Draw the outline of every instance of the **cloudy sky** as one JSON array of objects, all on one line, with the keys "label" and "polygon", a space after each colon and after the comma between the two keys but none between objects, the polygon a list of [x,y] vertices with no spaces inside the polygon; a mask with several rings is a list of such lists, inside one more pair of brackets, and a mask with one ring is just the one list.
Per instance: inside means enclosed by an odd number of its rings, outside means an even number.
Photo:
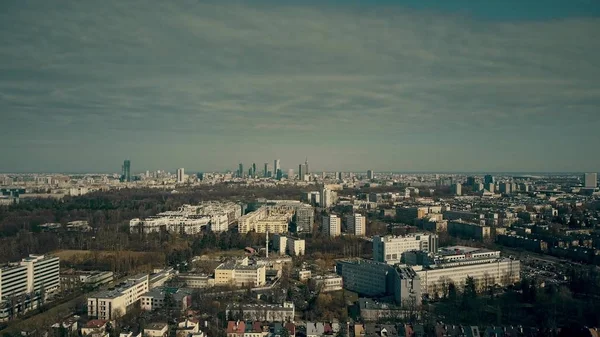
[{"label": "cloudy sky", "polygon": [[184,167],[190,171],[235,169],[238,162],[263,164],[279,157],[284,168],[294,168],[307,157],[314,170],[481,171],[599,171],[600,162],[600,1],[594,0],[400,0],[394,1],[368,0],[254,0],[250,1],[156,0],[49,1],[2,0],[0,10],[0,172],[28,171],[117,172],[124,158],[131,158],[133,172]]}]

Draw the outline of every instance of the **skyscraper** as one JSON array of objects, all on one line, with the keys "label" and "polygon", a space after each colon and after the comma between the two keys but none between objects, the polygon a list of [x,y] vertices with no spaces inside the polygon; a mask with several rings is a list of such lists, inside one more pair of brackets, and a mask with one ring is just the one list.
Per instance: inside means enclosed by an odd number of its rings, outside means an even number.
[{"label": "skyscraper", "polygon": [[491,175],[485,175],[484,178],[484,185],[486,188],[489,187],[490,184],[494,184],[495,182],[495,180],[493,176]]},{"label": "skyscraper", "polygon": [[179,168],[177,171],[177,183],[182,184],[180,183],[184,183],[185,177],[185,175],[184,168]]},{"label": "skyscraper", "polygon": [[276,173],[276,178],[277,180],[281,180],[283,176],[282,170],[280,169],[278,169]]},{"label": "skyscraper", "polygon": [[303,164],[299,164],[298,176],[298,180],[301,181],[305,180],[304,179],[304,173],[305,175]]},{"label": "skyscraper", "polygon": [[131,182],[131,165],[130,160],[125,160],[123,165],[122,168],[122,178],[121,180],[125,182]]},{"label": "skyscraper", "polygon": [[454,194],[458,196],[462,195],[462,185],[460,183],[456,183],[454,186]]},{"label": "skyscraper", "polygon": [[596,188],[597,186],[597,173],[585,173],[584,176],[584,187],[587,188]]},{"label": "skyscraper", "polygon": [[238,177],[242,178],[244,175],[243,163],[239,163],[238,173]]},{"label": "skyscraper", "polygon": [[467,186],[471,186],[471,187],[475,185],[475,177],[471,176],[469,176],[468,178],[467,176],[466,184]]},{"label": "skyscraper", "polygon": [[276,175],[278,171],[279,170],[281,169],[280,165],[280,161],[281,160],[277,159],[273,161],[275,162],[274,163],[273,174]]},{"label": "skyscraper", "polygon": [[253,163],[252,166],[252,176],[256,176],[256,163]]},{"label": "skyscraper", "polygon": [[309,168],[309,166],[307,158],[305,160],[305,174],[309,174],[310,173]]},{"label": "skyscraper", "polygon": [[367,178],[371,180],[372,179],[374,179],[374,175],[373,170],[368,170],[367,173]]},{"label": "skyscraper", "polygon": [[264,168],[263,175],[266,179],[268,176],[269,169],[268,167],[268,163],[264,163]]}]

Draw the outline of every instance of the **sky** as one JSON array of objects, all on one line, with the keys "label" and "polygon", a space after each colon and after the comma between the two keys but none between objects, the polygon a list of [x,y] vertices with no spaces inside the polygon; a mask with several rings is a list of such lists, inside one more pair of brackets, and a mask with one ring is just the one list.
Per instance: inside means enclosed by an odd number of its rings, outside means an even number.
[{"label": "sky", "polygon": [[504,172],[579,172],[600,170],[600,0],[395,0],[254,0],[250,1],[156,0],[51,1],[39,0],[2,0],[0,10],[0,172],[118,172],[124,159],[131,159],[133,172],[184,167],[188,172],[235,170],[238,163],[263,165],[279,158],[284,169],[295,168],[308,157],[311,170],[351,171]]}]

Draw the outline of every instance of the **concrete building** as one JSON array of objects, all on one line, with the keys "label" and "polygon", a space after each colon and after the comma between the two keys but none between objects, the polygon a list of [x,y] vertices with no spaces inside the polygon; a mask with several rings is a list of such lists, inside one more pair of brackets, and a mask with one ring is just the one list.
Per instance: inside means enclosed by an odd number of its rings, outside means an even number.
[{"label": "concrete building", "polygon": [[584,176],[584,187],[587,188],[591,188],[595,189],[597,186],[597,173],[585,173]]},{"label": "concrete building", "polygon": [[364,296],[371,297],[379,297],[390,293],[390,289],[388,285],[390,281],[390,274],[391,270],[390,266],[384,263],[363,259],[356,259],[340,260],[336,261],[336,271],[343,279],[344,288]]},{"label": "concrete building", "polygon": [[266,282],[266,267],[263,265],[259,265],[250,261],[247,257],[239,261],[230,261],[220,264],[215,270],[215,285],[233,285],[239,287],[256,287],[263,286]]},{"label": "concrete building", "polygon": [[467,222],[463,221],[448,221],[448,232],[450,235],[464,238],[480,240],[481,241],[486,240],[491,238],[491,227],[474,223]]},{"label": "concrete building", "polygon": [[247,233],[251,231],[258,233],[284,233],[288,232],[289,223],[292,219],[294,214],[294,207],[263,206],[257,210],[241,217],[238,222],[238,231],[241,233]]},{"label": "concrete building", "polygon": [[143,294],[140,298],[140,306],[142,310],[151,311],[163,308],[166,304],[166,297],[170,296],[173,302],[172,304],[176,309],[185,310],[191,305],[191,291],[189,290],[178,289],[174,292],[173,289],[162,287],[158,287]]},{"label": "concrete building", "polygon": [[334,214],[330,214],[329,216],[324,216],[323,219],[322,230],[325,235],[332,237],[336,237],[341,235],[341,220],[338,216]]},{"label": "concrete building", "polygon": [[337,193],[334,191],[328,188],[324,188],[321,190],[320,199],[321,204],[320,202],[321,207],[325,208],[329,208],[334,206],[337,200]]},{"label": "concrete building", "polygon": [[167,323],[149,323],[143,330],[143,336],[146,337],[167,337],[168,333],[169,327]]},{"label": "concrete building", "polygon": [[273,236],[273,249],[281,255],[287,254],[291,256],[297,256],[305,254],[305,240],[283,235],[277,234]]},{"label": "concrete building", "polygon": [[462,194],[462,185],[460,183],[456,183],[453,187],[453,191],[456,196],[461,196]]},{"label": "concrete building", "polygon": [[198,213],[199,206],[184,205],[176,211],[170,211],[164,212],[142,219],[137,218],[130,220],[130,232],[135,233],[142,233],[146,234],[163,230],[174,233],[179,233],[191,235],[196,234],[210,227],[212,216],[199,214]]},{"label": "concrete building", "polygon": [[280,161],[281,160],[278,159],[274,160],[273,173],[273,175],[275,175],[281,170]]},{"label": "concrete building", "polygon": [[509,182],[502,182],[504,183],[500,183],[499,190],[500,193],[505,194],[511,194],[512,192],[512,184]]},{"label": "concrete building", "polygon": [[73,289],[79,289],[83,287],[94,288],[113,282],[114,278],[113,272],[107,271],[82,271],[71,269],[60,272],[60,282],[62,290]]},{"label": "concrete building", "polygon": [[421,305],[422,299],[422,288],[420,278],[418,274],[413,269],[409,267],[396,266],[394,269],[394,298],[396,303],[406,307],[411,306],[417,307]]},{"label": "concrete building", "polygon": [[149,278],[147,274],[142,274],[128,279],[126,282],[122,283],[112,290],[101,291],[88,297],[87,302],[88,316],[104,320],[112,320],[127,313],[128,309],[139,300],[144,293],[148,292],[149,288]]},{"label": "concrete building", "polygon": [[374,174],[373,170],[368,170],[367,173],[367,179],[371,180],[374,179]]},{"label": "concrete building", "polygon": [[390,264],[400,263],[404,252],[415,250],[420,250],[428,252],[435,252],[438,247],[439,238],[437,234],[416,233],[403,236],[375,236],[373,239],[373,260],[380,262],[384,262]]},{"label": "concrete building", "polygon": [[0,268],[0,321],[8,320],[12,317],[34,309],[43,304],[48,296],[58,291],[60,287],[59,257],[39,255],[31,255],[18,263],[14,263]]},{"label": "concrete building", "polygon": [[338,291],[342,290],[344,285],[343,278],[339,276],[334,274],[328,275],[318,275],[310,278],[310,283],[311,287],[323,293],[329,292]]},{"label": "concrete building", "polygon": [[355,235],[358,236],[365,236],[366,234],[366,217],[363,215],[356,213],[357,214],[348,215],[346,218],[348,229],[349,234]]},{"label": "concrete building", "polygon": [[227,319],[232,319],[237,318],[243,320],[249,320],[267,322],[289,322],[295,320],[295,307],[293,302],[284,302],[280,305],[276,304],[228,304],[226,311],[226,315]]},{"label": "concrete building", "polygon": [[184,168],[179,168],[177,171],[177,183],[180,184],[185,182],[185,172]]},{"label": "concrete building", "polygon": [[190,288],[196,289],[209,288],[214,286],[215,279],[206,274],[192,273],[180,273],[176,276],[185,284],[185,287]]},{"label": "concrete building", "polygon": [[303,204],[296,208],[296,212],[294,217],[296,225],[296,231],[299,233],[307,233],[311,232],[313,227],[314,221],[314,208],[309,205]]}]

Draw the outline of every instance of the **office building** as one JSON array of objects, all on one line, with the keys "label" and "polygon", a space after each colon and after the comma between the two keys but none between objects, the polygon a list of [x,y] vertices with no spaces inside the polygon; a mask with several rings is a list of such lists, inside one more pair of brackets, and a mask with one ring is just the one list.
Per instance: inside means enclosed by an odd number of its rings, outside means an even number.
[{"label": "office building", "polygon": [[460,183],[456,183],[453,187],[453,189],[454,195],[459,196],[463,195],[462,194],[462,185]]},{"label": "office building", "polygon": [[130,160],[125,160],[122,167],[122,179],[120,179],[124,182],[131,182],[131,164]]},{"label": "office building", "polygon": [[259,265],[247,258],[237,261],[230,261],[220,264],[215,270],[215,279],[214,283],[216,286],[223,285],[233,285],[239,287],[256,287],[263,286],[266,282],[266,267],[263,265]]},{"label": "office building", "polygon": [[366,234],[366,217],[363,215],[357,213],[357,214],[348,215],[346,218],[347,225],[348,231],[350,234],[358,236],[365,236]]},{"label": "office building", "polygon": [[255,177],[256,175],[256,163],[253,163],[252,166],[252,176]]},{"label": "office building", "polygon": [[39,255],[31,255],[18,263],[14,263],[0,268],[0,321],[5,321],[15,316],[37,308],[43,303],[49,295],[58,291],[60,286],[59,257]]},{"label": "office building", "polygon": [[331,215],[323,217],[322,231],[326,236],[335,237],[341,235],[341,223],[340,219],[337,215],[333,214],[331,214]]},{"label": "office building", "polygon": [[267,178],[268,176],[269,178],[269,167],[268,163],[264,163],[264,166],[263,177]]},{"label": "office building", "polygon": [[88,316],[103,320],[112,320],[125,315],[132,306],[137,303],[143,294],[149,291],[149,278],[147,274],[143,274],[132,277],[112,290],[101,291],[93,295],[88,297],[87,302]]},{"label": "office building", "polygon": [[404,236],[373,236],[373,260],[380,262],[384,262],[390,264],[400,263],[404,252],[415,250],[420,250],[428,252],[435,252],[438,247],[439,238],[437,234],[414,233]]},{"label": "office building", "polygon": [[297,233],[307,233],[312,231],[314,222],[314,208],[309,205],[303,204],[296,208],[295,218],[296,228]]},{"label": "office building", "polygon": [[597,173],[585,173],[584,176],[584,187],[587,188],[594,188],[594,190],[597,186]]},{"label": "office building", "polygon": [[299,164],[298,173],[298,180],[300,181],[304,181],[305,179],[305,171],[304,166],[303,164]]},{"label": "office building", "polygon": [[343,278],[335,274],[329,274],[327,275],[319,275],[312,277],[309,282],[310,286],[318,291],[322,293],[337,291],[343,290]]},{"label": "office building", "polygon": [[500,183],[499,189],[500,193],[505,194],[511,194],[512,190],[511,192],[512,184],[509,182],[502,182],[504,183]]},{"label": "office building", "polygon": [[[485,175],[484,178],[484,185],[486,188],[490,186],[490,184],[495,184],[495,178],[491,175]],[[489,191],[492,192],[494,191]]]},{"label": "office building", "polygon": [[238,171],[237,174],[239,178],[243,178],[245,173],[244,170],[243,163],[239,163],[238,167]]},{"label": "office building", "polygon": [[185,173],[184,168],[179,168],[177,171],[177,183],[180,184],[185,182]]},{"label": "office building", "polygon": [[371,180],[374,179],[374,174],[373,170],[368,170],[367,173],[367,179]]},{"label": "office building", "polygon": [[468,177],[467,177],[466,181],[466,185],[469,186],[474,186],[476,182],[475,177],[471,176],[470,176]]},{"label": "office building", "polygon": [[375,261],[358,258],[353,259],[341,260],[336,261],[336,272],[342,277],[344,288],[351,291],[356,292],[360,295],[364,296],[373,297],[383,296],[389,292],[388,283],[388,279],[391,268],[387,264]]},{"label": "office building", "polygon": [[280,165],[280,161],[281,160],[277,159],[275,160],[274,161],[273,173],[276,174],[277,174],[277,172],[281,169]]},{"label": "office building", "polygon": [[467,277],[472,277],[475,281],[477,290],[480,291],[488,290],[485,288],[496,285],[507,286],[520,281],[520,262],[516,260],[500,257],[500,252],[477,248],[457,246],[443,248],[439,253],[431,256],[429,262],[424,263],[424,267],[413,267],[420,279],[422,289],[421,294],[428,294],[432,297],[438,295],[442,295],[450,283],[454,283],[459,288],[463,288]]}]

